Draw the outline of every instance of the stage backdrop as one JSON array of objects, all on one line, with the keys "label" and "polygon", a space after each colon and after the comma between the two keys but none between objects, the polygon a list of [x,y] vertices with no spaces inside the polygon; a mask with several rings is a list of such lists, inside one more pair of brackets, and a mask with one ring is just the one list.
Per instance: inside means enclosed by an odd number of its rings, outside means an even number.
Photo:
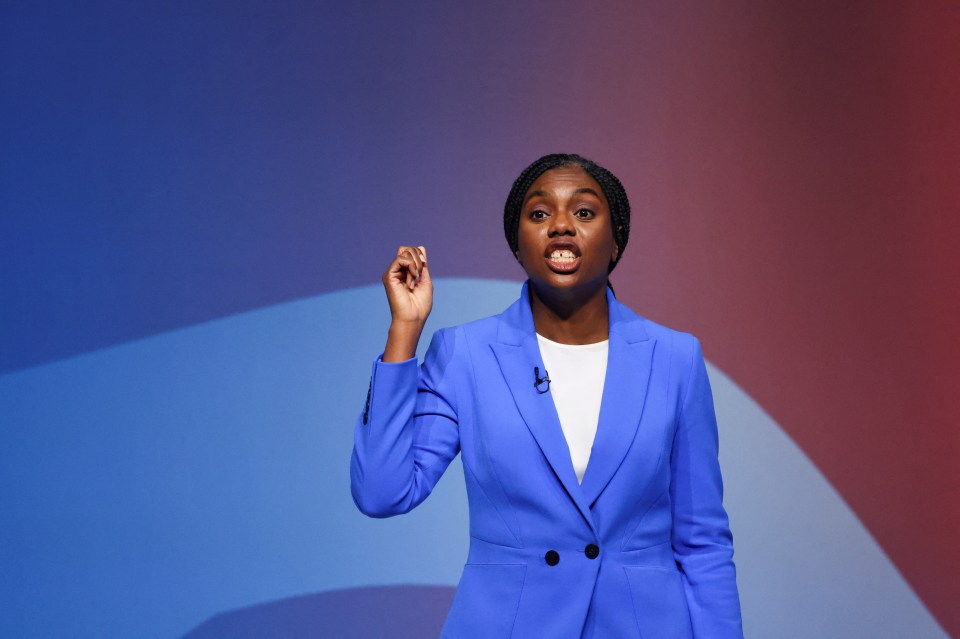
[{"label": "stage backdrop", "polygon": [[686,2],[443,2],[3,3],[0,17],[0,637],[423,637],[437,634],[465,558],[468,532],[462,469],[456,461],[428,501],[405,518],[370,520],[356,512],[349,495],[348,469],[352,431],[389,318],[378,280],[399,243],[427,245],[437,289],[430,330],[497,312],[517,297],[522,277],[502,238],[500,215],[512,179],[543,152],[581,152],[621,176],[634,204],[631,240],[613,280],[620,299],[651,319],[698,335],[705,346],[720,419],[722,457],[747,634],[752,637],[960,637],[960,418],[960,251],[960,6],[955,2]]}]

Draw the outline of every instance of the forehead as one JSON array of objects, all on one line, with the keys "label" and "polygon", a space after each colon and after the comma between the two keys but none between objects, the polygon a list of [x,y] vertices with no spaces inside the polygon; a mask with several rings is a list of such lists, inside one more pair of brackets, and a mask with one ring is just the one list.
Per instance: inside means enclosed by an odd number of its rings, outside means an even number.
[{"label": "forehead", "polygon": [[574,165],[547,170],[534,181],[525,195],[524,201],[538,197],[571,197],[579,192],[592,191],[606,204],[606,199],[602,189],[595,179],[578,166]]}]

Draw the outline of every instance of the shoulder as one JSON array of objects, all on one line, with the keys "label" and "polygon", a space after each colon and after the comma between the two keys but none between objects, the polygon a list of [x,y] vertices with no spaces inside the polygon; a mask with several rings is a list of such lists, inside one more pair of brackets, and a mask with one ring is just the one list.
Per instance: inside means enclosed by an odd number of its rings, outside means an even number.
[{"label": "shoulder", "polygon": [[671,328],[640,315],[618,301],[613,301],[611,311],[615,316],[614,330],[621,330],[632,341],[641,341],[647,339],[656,341],[656,350],[670,357],[685,361],[689,361],[698,357],[702,357],[700,343],[697,337],[690,333]]},{"label": "shoulder", "polygon": [[465,347],[495,341],[497,335],[500,315],[495,315],[453,326],[440,328],[434,332],[432,340],[432,347],[442,348],[451,351],[461,350]]},{"label": "shoulder", "polygon": [[[688,397],[694,388],[708,388],[706,365],[703,355],[699,339],[691,333],[673,329],[638,315],[623,305],[618,305],[626,312],[622,314],[633,323],[635,333],[643,333],[649,341],[653,342],[653,353],[652,366],[666,375],[668,385],[677,389],[677,399]],[[709,397],[709,391],[705,394],[699,392],[696,396],[700,398]]]}]

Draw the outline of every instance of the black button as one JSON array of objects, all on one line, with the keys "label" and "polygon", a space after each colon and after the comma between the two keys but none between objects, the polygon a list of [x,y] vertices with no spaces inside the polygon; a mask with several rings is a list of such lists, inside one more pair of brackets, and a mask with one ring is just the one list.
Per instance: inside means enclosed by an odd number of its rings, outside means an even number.
[{"label": "black button", "polygon": [[588,544],[585,548],[584,552],[587,557],[592,560],[598,557],[599,553],[599,547],[594,544]]},{"label": "black button", "polygon": [[560,557],[558,552],[554,550],[548,550],[545,555],[545,560],[548,565],[553,566],[557,565],[560,561]]},{"label": "black button", "polygon": [[368,418],[370,406],[370,402],[372,387],[372,376],[370,382],[368,386],[368,391],[365,404],[362,421],[365,426],[368,422]]}]

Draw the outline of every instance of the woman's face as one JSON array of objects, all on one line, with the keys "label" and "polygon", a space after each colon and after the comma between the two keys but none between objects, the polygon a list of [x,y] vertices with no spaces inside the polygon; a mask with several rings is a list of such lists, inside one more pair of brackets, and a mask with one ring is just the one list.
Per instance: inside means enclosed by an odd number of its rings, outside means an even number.
[{"label": "woman's face", "polygon": [[519,222],[517,258],[537,291],[545,288],[591,290],[606,283],[609,265],[618,255],[608,203],[599,184],[579,166],[569,166],[546,171],[534,182],[526,193]]}]

